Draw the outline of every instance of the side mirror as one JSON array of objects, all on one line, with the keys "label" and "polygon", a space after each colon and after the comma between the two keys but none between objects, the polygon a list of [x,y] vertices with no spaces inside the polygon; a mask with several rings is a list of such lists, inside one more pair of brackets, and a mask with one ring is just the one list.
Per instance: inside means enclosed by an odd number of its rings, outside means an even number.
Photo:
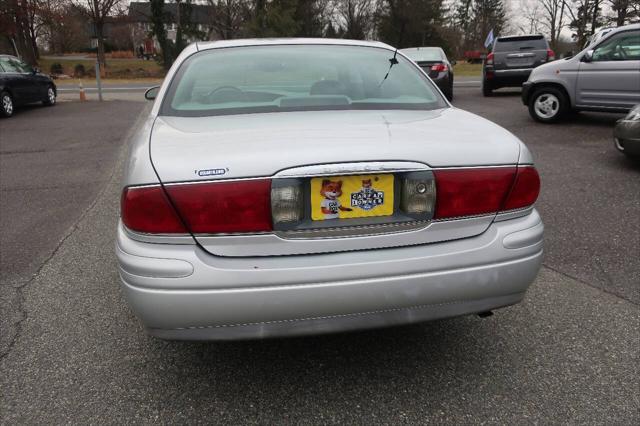
[{"label": "side mirror", "polygon": [[594,50],[592,49],[589,50],[588,49],[582,57],[581,56],[581,61],[584,62],[591,62],[593,59]]},{"label": "side mirror", "polygon": [[33,67],[32,70],[32,74],[37,74],[41,72],[40,68],[36,67]]},{"label": "side mirror", "polygon": [[160,86],[155,86],[150,88],[146,91],[144,96],[146,100],[155,100],[157,96],[160,89]]}]

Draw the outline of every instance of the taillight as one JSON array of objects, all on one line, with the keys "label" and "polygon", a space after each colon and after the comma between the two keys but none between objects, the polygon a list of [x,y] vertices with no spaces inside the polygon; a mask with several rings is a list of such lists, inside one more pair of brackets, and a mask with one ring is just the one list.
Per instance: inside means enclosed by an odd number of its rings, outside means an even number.
[{"label": "taillight", "polygon": [[550,61],[554,61],[555,59],[555,54],[553,50],[549,49],[547,49],[547,60]]},{"label": "taillight", "polygon": [[515,181],[502,210],[509,210],[527,207],[533,204],[536,200],[539,194],[540,188],[540,179],[537,170],[533,167],[519,167],[517,173]]},{"label": "taillight", "polygon": [[493,53],[489,53],[486,57],[485,62],[486,65],[493,65],[494,63],[494,55]]},{"label": "taillight", "polygon": [[252,180],[169,185],[165,186],[167,192],[190,231],[194,233],[225,233],[264,232],[272,230],[270,197],[271,189],[271,181],[267,179]]},{"label": "taillight", "polygon": [[436,182],[436,205],[434,219],[442,219],[487,214],[527,207],[533,205],[539,195],[540,183],[538,174],[535,168],[531,166],[519,167],[481,168],[443,170],[434,171]]},{"label": "taillight", "polygon": [[431,66],[431,70],[434,71],[439,72],[443,72],[448,70],[448,67],[444,64],[435,64]]},{"label": "taillight", "polygon": [[165,234],[188,233],[166,196],[161,186],[153,186],[151,187],[125,188],[122,195],[121,202],[121,215],[124,225],[129,229],[138,232],[144,233]]},{"label": "taillight", "polygon": [[515,167],[502,167],[500,168],[481,168],[438,170],[434,171],[436,182],[436,205],[434,218],[439,219],[495,213],[500,209],[513,182],[516,169]]}]

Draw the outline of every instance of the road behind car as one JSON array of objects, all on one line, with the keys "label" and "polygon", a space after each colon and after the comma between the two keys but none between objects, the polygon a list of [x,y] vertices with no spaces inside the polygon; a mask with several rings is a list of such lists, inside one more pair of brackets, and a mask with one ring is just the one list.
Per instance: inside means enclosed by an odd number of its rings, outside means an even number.
[{"label": "road behind car", "polygon": [[4,354],[16,333],[16,324],[24,317],[20,289],[55,251],[77,221],[92,204],[107,181],[113,176],[116,159],[123,145],[126,133],[145,104],[141,102],[107,102],[103,103],[61,103],[54,109],[45,109],[38,106],[26,107],[16,111],[15,116],[0,123],[0,267],[2,274],[0,289],[0,354]]}]

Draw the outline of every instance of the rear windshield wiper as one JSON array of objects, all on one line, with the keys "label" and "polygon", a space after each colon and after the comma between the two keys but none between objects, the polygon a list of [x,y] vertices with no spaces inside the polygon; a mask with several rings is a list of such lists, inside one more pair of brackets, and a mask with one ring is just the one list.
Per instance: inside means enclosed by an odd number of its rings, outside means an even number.
[{"label": "rear windshield wiper", "polygon": [[388,70],[386,74],[380,83],[378,87],[381,87],[384,82],[388,77],[393,66],[399,63],[397,59],[396,58],[398,50],[397,47],[395,51],[393,57],[389,59],[390,65]]}]

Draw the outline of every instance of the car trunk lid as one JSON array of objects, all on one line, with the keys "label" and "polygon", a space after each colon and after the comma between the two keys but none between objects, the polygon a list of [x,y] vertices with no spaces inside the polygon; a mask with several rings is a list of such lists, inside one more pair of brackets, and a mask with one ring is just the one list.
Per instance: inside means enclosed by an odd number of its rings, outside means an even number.
[{"label": "car trunk lid", "polygon": [[[266,179],[279,182],[294,178],[305,178],[305,196],[310,197],[311,181],[322,176],[337,176],[378,177],[391,176],[396,180],[410,172],[476,166],[498,167],[517,163],[520,146],[516,138],[505,130],[475,115],[452,108],[430,111],[338,111],[331,111],[253,114],[190,118],[180,117],[159,117],[153,128],[150,151],[153,164],[170,197],[175,197],[170,187],[187,183],[248,181]],[[226,256],[261,256],[316,253],[403,246],[469,237],[484,232],[493,219],[492,215],[439,222],[435,221],[394,223],[381,225],[382,232],[370,231],[377,222],[372,218],[366,232],[343,233],[342,226],[296,232],[280,230],[239,235],[194,232],[194,236],[201,246],[212,254]]]}]

